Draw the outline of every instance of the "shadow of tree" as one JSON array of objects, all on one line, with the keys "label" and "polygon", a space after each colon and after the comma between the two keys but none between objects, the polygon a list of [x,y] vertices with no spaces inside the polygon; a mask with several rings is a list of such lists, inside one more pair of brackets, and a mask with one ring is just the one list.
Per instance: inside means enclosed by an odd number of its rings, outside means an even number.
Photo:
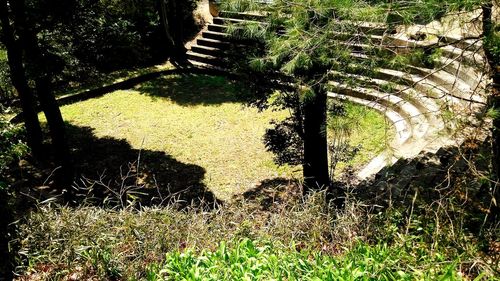
[{"label": "shadow of tree", "polygon": [[181,75],[175,75],[165,76],[143,83],[136,88],[146,95],[157,98],[165,98],[184,106],[197,105],[213,105],[225,103],[241,103],[245,102],[246,91],[241,83],[226,78],[222,76],[216,76],[200,74],[185,74]]},{"label": "shadow of tree", "polygon": [[300,200],[302,193],[301,185],[298,180],[278,177],[279,178],[268,179],[261,181],[256,187],[249,190],[240,195],[235,196],[235,200],[241,200],[250,205],[255,205],[255,207],[263,211],[269,211],[277,207],[291,204]]},{"label": "shadow of tree", "polygon": [[205,172],[204,168],[196,165],[179,162],[171,156],[161,151],[143,150],[135,149],[124,139],[117,139],[109,137],[100,138],[95,136],[92,127],[80,127],[67,123],[69,141],[75,161],[76,174],[83,179],[75,183],[79,187],[77,196],[77,203],[88,202],[95,204],[101,204],[110,200],[121,205],[121,201],[135,201],[143,205],[170,204],[174,199],[181,207],[192,204],[202,204],[212,205],[219,202],[203,183]]}]

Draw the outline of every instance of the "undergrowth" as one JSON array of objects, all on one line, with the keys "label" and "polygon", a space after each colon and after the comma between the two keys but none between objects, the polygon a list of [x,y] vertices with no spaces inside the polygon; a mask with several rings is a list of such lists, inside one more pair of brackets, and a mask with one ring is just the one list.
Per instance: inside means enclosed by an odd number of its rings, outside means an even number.
[{"label": "undergrowth", "polygon": [[[110,209],[91,207],[72,208],[43,204],[19,225],[19,240],[13,244],[19,244],[19,280],[257,280],[494,280],[498,280],[498,262],[481,251],[481,241],[471,232],[444,224],[437,228],[432,226],[432,218],[420,212],[407,212],[403,209],[391,208],[379,211],[373,206],[348,197],[340,210],[328,202],[325,192],[317,192],[303,200],[298,196],[285,201],[277,198],[266,208],[254,201],[237,200],[233,203],[219,206],[211,210],[196,208],[178,210],[174,206],[162,208]],[[441,219],[453,210],[447,209],[435,217]]]},{"label": "undergrowth", "polygon": [[[373,246],[360,242],[344,254],[335,256],[325,255],[320,252],[302,251],[292,248],[281,249],[272,243],[266,242],[257,243],[248,239],[244,239],[229,247],[223,242],[216,251],[205,251],[198,255],[191,251],[168,253],[161,264],[153,263],[146,268],[146,279],[151,281],[162,280],[458,280],[461,274],[455,270],[458,261],[447,261],[438,256],[429,256],[424,253],[414,255],[400,245],[389,246],[385,244],[380,244]],[[411,266],[418,263],[419,267]]]}]

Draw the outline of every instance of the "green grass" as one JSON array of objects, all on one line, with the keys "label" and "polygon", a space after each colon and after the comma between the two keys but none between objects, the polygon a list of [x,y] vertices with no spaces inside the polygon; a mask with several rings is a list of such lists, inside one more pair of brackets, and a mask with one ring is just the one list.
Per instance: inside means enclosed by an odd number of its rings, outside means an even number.
[{"label": "green grass", "polygon": [[253,187],[262,180],[279,177],[291,177],[297,169],[293,167],[279,167],[273,163],[272,155],[265,151],[262,137],[271,119],[280,119],[286,116],[286,112],[268,111],[260,113],[256,108],[245,106],[235,94],[242,91],[237,84],[233,84],[220,77],[194,76],[171,76],[149,82],[132,90],[115,92],[99,98],[61,107],[64,120],[77,127],[91,127],[96,138],[105,138],[124,139],[135,149],[164,152],[179,162],[197,165],[205,170],[202,181],[218,198],[225,199]]},{"label": "green grass", "polygon": [[[92,176],[104,170],[110,171],[135,160],[140,150],[144,155],[143,163],[154,161],[157,166],[145,171],[150,183],[154,182],[167,185],[174,190],[179,190],[192,185],[199,185],[214,193],[215,197],[225,200],[252,188],[265,180],[280,178],[301,178],[301,167],[277,166],[273,161],[273,155],[265,150],[262,138],[272,119],[284,119],[287,115],[286,111],[267,110],[262,112],[241,102],[244,91],[238,83],[228,81],[224,78],[199,75],[174,75],[147,82],[130,90],[113,92],[102,97],[64,106],[61,109],[65,120],[69,123],[70,131],[76,150],[86,145],[96,152],[93,159],[87,160],[88,152],[81,152],[79,161],[84,162],[86,176]],[[363,149],[350,164],[358,166],[363,164],[385,148],[385,138],[388,130],[383,117],[376,112],[354,104],[347,104],[348,117],[359,119],[359,126],[352,138],[352,145],[362,144]],[[102,157],[117,158],[107,163]],[[112,150],[102,146],[113,146]],[[126,157],[117,157],[125,153]],[[127,153],[123,151],[127,145]],[[98,148],[102,148],[99,156]]]},{"label": "green grass", "polygon": [[382,243],[372,246],[361,243],[343,255],[331,256],[318,252],[300,251],[294,248],[284,249],[270,243],[256,243],[250,239],[245,239],[235,245],[228,246],[223,242],[216,251],[205,251],[198,255],[191,251],[168,253],[163,264],[150,264],[146,273],[146,281],[167,280],[301,280],[461,280],[458,265],[452,261],[447,261],[424,254],[414,256],[405,249],[398,246],[388,246]]},{"label": "green grass", "polygon": [[[196,209],[178,210],[172,207],[112,210],[98,207],[72,207],[41,204],[24,219],[16,223],[19,239],[12,242],[19,248],[18,257],[20,262],[17,271],[23,280],[253,280],[498,280],[498,262],[481,251],[483,242],[451,224],[443,224],[439,229],[433,226],[442,219],[436,219],[434,211],[426,220],[425,215],[407,214],[388,209],[374,215],[363,201],[347,200],[343,209],[334,209],[325,199],[325,192],[319,192],[305,199],[288,200],[284,197],[275,198],[275,209],[268,211],[256,210],[252,201],[237,201],[210,211],[201,211]],[[420,208],[432,209],[431,205],[424,205]]]},{"label": "green grass", "polygon": [[330,118],[330,124],[328,133],[331,138],[335,135],[335,131],[340,127],[348,127],[351,131],[349,139],[349,144],[353,146],[361,146],[360,152],[355,155],[353,159],[347,162],[340,162],[337,168],[339,172],[348,165],[359,167],[365,164],[388,147],[388,143],[394,137],[394,131],[391,124],[389,124],[385,117],[376,111],[354,103],[347,101],[343,103],[345,107],[346,116]]}]

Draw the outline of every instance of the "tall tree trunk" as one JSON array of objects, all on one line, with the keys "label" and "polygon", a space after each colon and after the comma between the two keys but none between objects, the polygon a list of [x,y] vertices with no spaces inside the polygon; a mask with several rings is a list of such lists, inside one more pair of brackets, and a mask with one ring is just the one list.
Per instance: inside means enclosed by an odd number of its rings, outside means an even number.
[{"label": "tall tree trunk", "polygon": [[183,32],[183,28],[182,17],[178,15],[180,12],[178,6],[177,0],[160,0],[160,19],[166,36],[171,46],[168,46],[173,50],[171,50],[174,60],[184,60],[186,56],[186,49],[184,46],[182,39]]},{"label": "tall tree trunk", "polygon": [[[496,60],[494,55],[488,47],[487,45],[484,49],[487,61],[489,63],[492,80],[491,90],[488,96],[488,101],[490,108],[497,112],[500,112],[500,61]],[[493,120],[492,135],[492,161],[491,161],[494,178],[497,183],[500,179],[500,116],[496,116]],[[485,39],[493,35],[494,31],[493,12],[493,1],[491,0],[482,5],[483,37]],[[499,213],[500,207],[500,187],[498,184],[494,186],[495,190],[493,195],[495,199],[494,213]]]},{"label": "tall tree trunk", "polygon": [[27,133],[27,142],[31,150],[34,157],[40,159],[43,157],[42,138],[42,133],[37,112],[35,109],[35,102],[32,91],[29,87],[23,63],[22,50],[20,45],[15,38],[13,29],[10,23],[9,18],[7,0],[0,0],[0,21],[2,28],[3,42],[7,49],[8,62],[10,70],[11,78],[13,84],[18,94],[21,101],[22,113]]},{"label": "tall tree trunk", "polygon": [[313,87],[314,97],[307,101],[304,106],[304,155],[303,172],[305,188],[304,193],[311,189],[317,189],[329,186],[328,157],[326,127],[326,122],[327,94],[323,86],[319,84]]},{"label": "tall tree trunk", "polygon": [[23,47],[35,84],[37,96],[48,123],[55,159],[60,168],[55,174],[58,186],[62,188],[68,188],[73,179],[73,173],[68,146],[66,141],[65,126],[59,107],[51,88],[51,80],[50,75],[52,72],[50,68],[51,62],[45,58],[40,48],[37,36],[33,28],[26,20],[25,0],[10,1],[15,17],[15,24],[18,28],[19,37]]}]

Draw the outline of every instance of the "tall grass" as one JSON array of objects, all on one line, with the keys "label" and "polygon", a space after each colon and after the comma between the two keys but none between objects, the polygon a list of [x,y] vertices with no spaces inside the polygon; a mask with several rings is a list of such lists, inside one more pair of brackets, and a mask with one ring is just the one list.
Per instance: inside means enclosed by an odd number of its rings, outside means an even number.
[{"label": "tall grass", "polygon": [[19,258],[21,262],[17,272],[29,280],[85,280],[89,279],[156,280],[444,280],[473,279],[479,276],[493,280],[498,272],[494,267],[495,263],[482,254],[480,241],[476,240],[465,230],[461,232],[443,225],[439,231],[419,223],[427,218],[411,214],[405,214],[393,209],[375,212],[367,204],[348,198],[341,210],[328,204],[323,191],[311,195],[306,199],[274,200],[272,209],[264,210],[256,202],[240,201],[208,211],[200,209],[177,210],[173,207],[113,210],[93,207],[72,208],[42,205],[25,220],[19,223]]}]

